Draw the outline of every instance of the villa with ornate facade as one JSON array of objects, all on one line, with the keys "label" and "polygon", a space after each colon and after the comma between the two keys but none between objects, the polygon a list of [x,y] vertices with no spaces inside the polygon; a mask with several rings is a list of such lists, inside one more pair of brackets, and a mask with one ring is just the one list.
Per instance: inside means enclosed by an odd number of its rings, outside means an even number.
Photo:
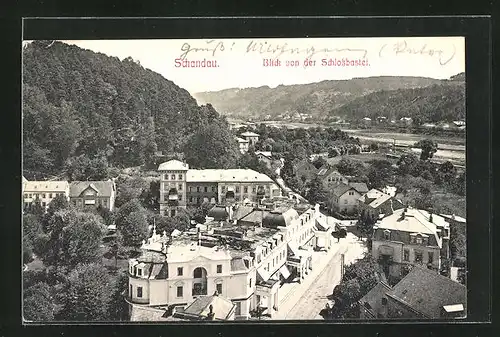
[{"label": "villa with ornate facade", "polygon": [[[263,204],[249,212],[248,208],[238,220],[231,219],[230,214],[235,205],[221,205],[214,208],[204,224],[185,232],[172,235],[158,234],[154,228],[152,236],[141,247],[142,253],[139,257],[129,260],[129,287],[127,299],[131,310],[131,320],[142,315],[136,314],[143,310],[156,311],[158,317],[172,317],[190,307],[194,301],[209,302],[201,298],[215,294],[234,303],[234,319],[249,319],[253,310],[257,308],[264,310],[264,314],[272,317],[280,308],[280,286],[294,279],[300,282],[306,278],[312,269],[312,249],[319,247],[329,250],[332,244],[333,219],[320,213],[319,206],[288,204],[277,198],[281,202]],[[182,170],[183,173],[175,173],[185,175],[187,170]]]}]

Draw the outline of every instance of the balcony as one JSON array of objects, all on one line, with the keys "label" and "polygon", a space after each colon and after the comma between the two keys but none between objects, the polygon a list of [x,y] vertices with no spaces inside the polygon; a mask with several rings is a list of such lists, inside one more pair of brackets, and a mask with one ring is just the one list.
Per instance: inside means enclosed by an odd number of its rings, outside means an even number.
[{"label": "balcony", "polygon": [[196,287],[192,289],[192,296],[196,296],[207,295],[207,287],[204,287],[200,288]]}]

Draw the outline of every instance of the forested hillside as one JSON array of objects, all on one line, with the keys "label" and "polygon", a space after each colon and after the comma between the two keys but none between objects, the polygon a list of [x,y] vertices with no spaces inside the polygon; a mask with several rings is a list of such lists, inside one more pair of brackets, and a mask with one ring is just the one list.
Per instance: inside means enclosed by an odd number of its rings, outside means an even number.
[{"label": "forested hillside", "polygon": [[465,82],[458,80],[449,80],[440,85],[435,85],[423,88],[382,91],[376,92],[357,99],[333,111],[331,116],[342,116],[352,119],[359,119],[365,117],[374,118],[380,116],[384,116],[390,119],[398,119],[402,117],[409,117],[413,118],[414,122],[420,123],[429,122],[452,121],[460,119],[465,119]]},{"label": "forested hillside", "polygon": [[130,58],[123,60],[58,42],[36,41],[25,46],[23,53],[23,167],[25,176],[29,179],[38,179],[68,171],[85,171],[85,167],[91,167],[93,171],[105,170],[108,166],[123,167],[154,164],[154,151],[162,151],[167,153],[182,152],[188,141],[198,131],[208,124],[215,125],[224,132],[229,132],[227,122],[209,105],[200,107],[189,93],[155,72],[144,68],[137,62]]},{"label": "forested hillside", "polygon": [[271,115],[271,119],[281,114],[293,114],[298,113],[309,114],[316,117],[326,116],[337,108],[357,98],[377,91],[416,88],[420,88],[443,82],[437,79],[418,77],[385,77],[356,78],[348,80],[332,80],[315,83],[294,85],[281,85],[275,88],[264,87],[239,89],[234,88],[215,92],[205,92],[193,94],[200,104],[210,103],[222,114],[238,117],[246,117],[262,118],[267,115]]}]

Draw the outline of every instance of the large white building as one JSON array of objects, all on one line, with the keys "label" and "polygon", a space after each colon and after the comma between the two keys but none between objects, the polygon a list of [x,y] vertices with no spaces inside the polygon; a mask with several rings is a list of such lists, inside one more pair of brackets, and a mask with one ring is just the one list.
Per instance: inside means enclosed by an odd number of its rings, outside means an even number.
[{"label": "large white building", "polygon": [[198,206],[204,202],[209,202],[213,204],[220,203],[225,203],[242,202],[247,199],[256,203],[259,199],[276,197],[281,195],[281,189],[272,179],[265,175],[250,169],[206,169],[202,170],[190,169],[187,164],[177,160],[172,160],[167,162],[160,164],[158,170],[160,173],[160,213],[169,216],[174,216],[177,212],[178,207],[183,208],[187,206]]},{"label": "large white building", "polygon": [[30,207],[33,202],[38,199],[43,207],[47,208],[50,202],[58,195],[63,195],[69,202],[70,188],[70,184],[66,181],[28,181],[23,177],[22,189],[24,205],[23,204],[24,208]]},{"label": "large white building", "polygon": [[205,223],[204,230],[194,229],[172,238],[165,234],[159,236],[155,229],[152,236],[142,247],[142,255],[129,261],[129,290],[127,300],[133,313],[146,307],[167,312],[182,310],[199,297],[217,293],[233,302],[235,306],[235,319],[249,319],[252,310],[258,307],[265,308],[264,314],[272,315],[279,310],[280,296],[280,284],[297,277],[300,283],[312,269],[311,251],[316,245],[329,250],[332,243],[332,219],[320,213],[319,206],[302,208],[298,207],[278,208],[263,210],[255,210],[256,214],[262,214],[261,221],[249,222],[214,221]]}]

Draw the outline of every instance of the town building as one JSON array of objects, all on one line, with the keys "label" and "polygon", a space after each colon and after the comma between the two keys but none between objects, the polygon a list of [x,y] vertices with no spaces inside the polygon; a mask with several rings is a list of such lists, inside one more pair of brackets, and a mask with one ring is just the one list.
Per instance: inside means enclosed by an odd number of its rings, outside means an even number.
[{"label": "town building", "polygon": [[436,272],[440,271],[442,264],[442,260],[449,259],[449,246],[450,230],[449,223],[442,217],[424,210],[416,209],[409,207],[396,210],[391,214],[381,219],[375,224],[372,242],[372,256],[380,262],[386,272],[393,276],[399,276],[401,264],[409,264],[426,266]]},{"label": "town building", "polygon": [[296,177],[300,180],[304,181],[308,180],[312,180],[317,174],[318,170],[309,160],[305,159],[302,160],[293,165],[293,172]]},{"label": "town building", "polygon": [[349,182],[347,178],[343,175],[338,172],[333,166],[327,165],[327,167],[323,167],[317,172],[317,176],[321,179],[325,187],[330,188],[332,188],[340,183],[348,184]]},{"label": "town building", "polygon": [[[351,187],[355,189],[358,193],[363,194],[368,192],[369,190],[366,184],[366,183],[361,182],[357,182],[349,181],[348,184]],[[347,179],[350,179],[348,178],[350,177],[346,176]]]},{"label": "town building", "polygon": [[189,169],[188,164],[176,160],[172,160],[161,164],[158,169],[161,175],[160,184],[160,212],[165,215],[174,216],[179,208],[184,208],[189,205],[192,206],[198,206],[205,202],[209,202],[213,204],[220,203],[242,203],[247,199],[253,202],[257,202],[265,197],[270,198],[281,195],[281,189],[272,179],[265,175],[249,169],[207,169],[201,170]]},{"label": "town building", "polygon": [[400,125],[404,126],[408,126],[412,124],[413,122],[412,118],[410,117],[401,117],[399,121]]},{"label": "town building", "polygon": [[249,142],[249,145],[255,146],[255,145],[258,141],[260,136],[259,134],[252,132],[248,131],[241,134],[241,137]]},{"label": "town building", "polygon": [[332,194],[330,200],[329,208],[335,212],[339,213],[350,214],[354,214],[358,209],[358,201],[362,194],[353,187],[347,184],[343,183],[338,183],[332,190]]},{"label": "town building", "polygon": [[[262,308],[265,315],[271,316],[279,310],[280,296],[279,289],[283,283],[296,279],[300,282],[305,279],[312,269],[312,251],[318,243],[325,249],[330,249],[333,239],[331,234],[333,219],[320,213],[319,206],[302,205],[301,207],[277,207],[266,209],[264,217],[254,222],[240,221],[236,224],[224,218],[230,215],[226,213],[216,221],[209,221],[204,224],[204,230],[194,228],[184,233],[177,233],[175,237],[157,234],[154,227],[152,237],[142,244],[140,257],[129,260],[129,287],[126,299],[131,309],[131,317],[143,308],[163,310],[165,314],[176,312],[178,316],[193,315],[198,317],[207,315],[205,304],[212,300],[198,300],[200,305],[189,304],[201,297],[217,292],[218,296],[230,300],[234,305],[234,319],[248,319],[253,309]],[[212,303],[214,316],[223,315],[231,310],[222,310]]]},{"label": "town building", "polygon": [[323,152],[321,153],[316,153],[309,156],[309,160],[312,162],[320,158],[327,159],[329,154],[328,152]]},{"label": "town building", "polygon": [[256,151],[255,153],[258,159],[264,163],[270,169],[272,169],[274,160],[273,160],[271,151]]},{"label": "town building", "polygon": [[466,302],[467,290],[465,286],[424,267],[418,266],[413,266],[409,272],[392,288],[382,280],[364,296],[359,300],[360,318],[365,319],[446,319],[464,318],[466,314]]},{"label": "town building", "polygon": [[94,208],[101,207],[113,211],[116,197],[116,184],[112,179],[107,181],[74,181],[70,183],[70,200],[75,206],[83,208]]},{"label": "town building", "polygon": [[359,210],[362,211],[374,218],[379,218],[379,216],[392,214],[395,210],[399,209],[404,208],[403,203],[390,195],[376,189],[372,189],[363,195],[358,199],[359,203]]},{"label": "town building", "polygon": [[238,145],[240,152],[240,153],[244,154],[248,152],[249,150],[249,141],[245,139],[237,137],[236,136],[237,143],[238,141]]},{"label": "town building", "polygon": [[23,181],[22,186],[23,200],[23,204],[24,208],[30,207],[35,200],[39,200],[43,208],[47,208],[49,204],[56,196],[60,195],[64,196],[69,201],[70,189],[70,184],[66,181]]},{"label": "town building", "polygon": [[215,321],[220,321],[235,320],[235,309],[236,305],[231,301],[219,295],[218,295],[217,290],[214,295],[208,296],[199,296],[190,304],[184,309],[176,310],[172,317],[187,321],[204,321],[208,320]]},{"label": "town building", "polygon": [[467,290],[465,286],[446,277],[432,271],[426,268],[415,266],[408,274],[389,291],[386,293],[387,299],[387,314],[389,318],[408,319],[440,319],[463,318],[466,316],[466,306]]},{"label": "town building", "polygon": [[386,282],[381,281],[364,296],[359,300],[360,318],[368,320],[373,319],[382,319],[388,317],[387,310],[387,304],[388,302],[386,293],[392,289]]}]

